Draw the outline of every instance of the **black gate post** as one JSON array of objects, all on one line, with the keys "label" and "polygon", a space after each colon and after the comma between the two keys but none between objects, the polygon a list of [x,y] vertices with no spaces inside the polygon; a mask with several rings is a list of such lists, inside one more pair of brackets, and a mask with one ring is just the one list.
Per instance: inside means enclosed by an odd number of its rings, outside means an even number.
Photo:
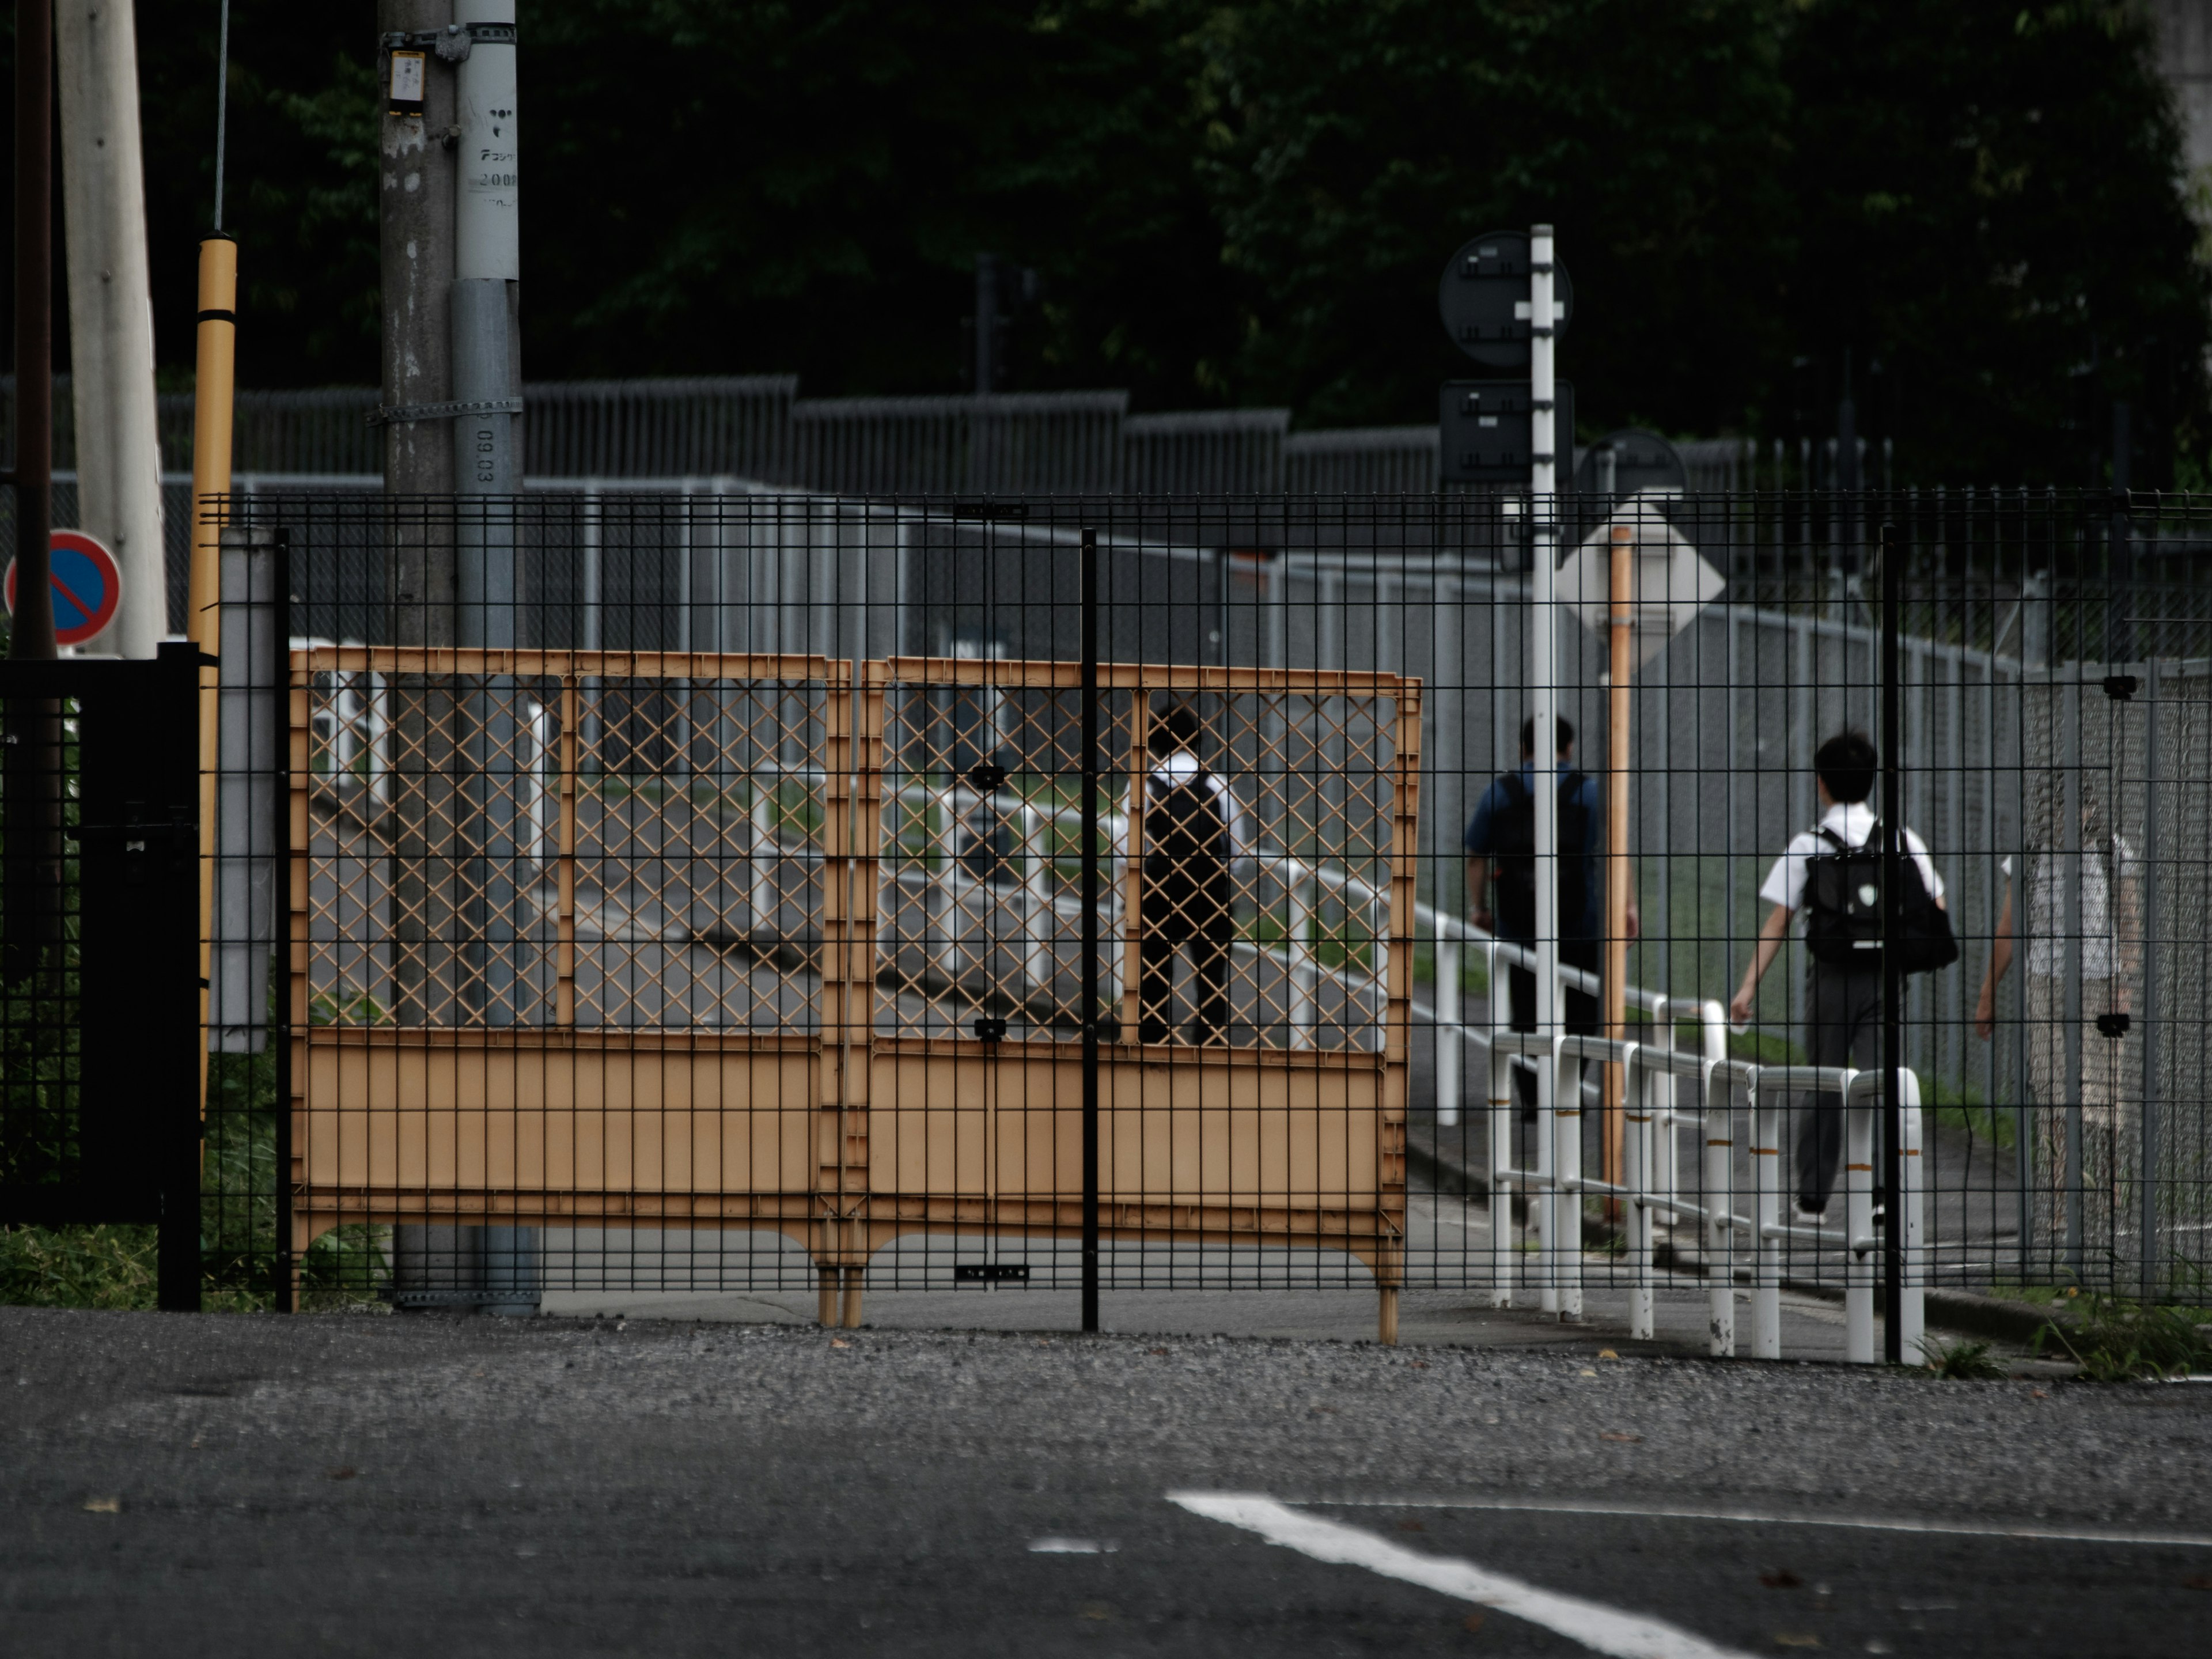
[{"label": "black gate post", "polygon": [[1079,561],[1080,635],[1082,902],[1082,1156],[1081,1328],[1087,1334],[1099,1330],[1100,1240],[1099,1174],[1100,905],[1102,901],[1098,841],[1098,793],[1103,770],[1099,752],[1100,726],[1098,672],[1098,577],[1096,531],[1082,532]]},{"label": "black gate post", "polygon": [[1881,787],[1883,846],[1882,912],[1882,1140],[1884,1358],[1891,1364],[1903,1364],[1903,1300],[1905,1211],[1901,1186],[1903,1126],[1900,1069],[1902,1063],[1901,1003],[1904,977],[1899,956],[1904,932],[1901,914],[1902,855],[1905,848],[1899,757],[1902,733],[1900,618],[1902,580],[1900,538],[1894,523],[1885,521],[1880,530],[1881,605]]},{"label": "black gate post", "polygon": [[199,884],[198,778],[201,655],[194,643],[172,641],[160,645],[155,666],[162,690],[147,710],[159,736],[153,768],[167,805],[167,869],[158,890],[169,914],[148,935],[162,953],[143,980],[151,993],[143,1004],[152,1029],[143,1031],[147,1086],[143,1097],[156,1154],[159,1210],[156,1255],[156,1304],[159,1310],[198,1312],[201,1307],[201,1215],[204,1123],[199,1085],[208,1062],[208,1035],[199,1018]]},{"label": "black gate post", "polygon": [[269,692],[275,747],[273,853],[270,960],[276,1010],[270,1036],[274,1077],[273,1176],[275,1179],[272,1304],[276,1312],[295,1312],[295,1275],[297,1266],[292,1255],[291,966],[289,936],[291,910],[289,647],[292,597],[289,528],[280,526],[274,532],[272,591],[275,675]]}]

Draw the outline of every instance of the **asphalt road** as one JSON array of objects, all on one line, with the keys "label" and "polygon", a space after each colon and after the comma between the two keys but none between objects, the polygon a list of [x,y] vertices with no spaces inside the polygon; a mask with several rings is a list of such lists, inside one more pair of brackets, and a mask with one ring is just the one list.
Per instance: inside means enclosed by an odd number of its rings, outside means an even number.
[{"label": "asphalt road", "polygon": [[2040,1382],[1952,1383],[1841,1368],[1540,1351],[1210,1338],[820,1331],[773,1326],[374,1317],[188,1317],[0,1310],[0,1652],[50,1655],[1176,1654],[1203,1655],[1830,1652],[2179,1655],[2212,1650],[2212,1388]]}]

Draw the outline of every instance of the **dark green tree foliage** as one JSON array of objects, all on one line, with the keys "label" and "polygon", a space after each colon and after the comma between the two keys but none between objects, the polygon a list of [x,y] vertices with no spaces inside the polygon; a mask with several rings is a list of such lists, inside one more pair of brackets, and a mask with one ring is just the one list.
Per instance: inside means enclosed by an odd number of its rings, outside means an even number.
[{"label": "dark green tree foliage", "polygon": [[2170,482],[2160,439],[2175,431],[2200,451],[2207,440],[2202,363],[2211,290],[2197,258],[2171,98],[2154,70],[2144,12],[2129,4],[2030,5],[1999,0],[1832,0],[1807,9],[1789,34],[1785,66],[1796,110],[1789,179],[1799,247],[1784,315],[1796,350],[1815,355],[1830,398],[1843,346],[1887,371],[1867,417],[1890,425],[1913,473],[1960,480],[2103,484],[2110,398],[2131,400],[2140,430],[2135,483]]},{"label": "dark green tree foliage", "polygon": [[1244,312],[1229,386],[1242,401],[1285,401],[1323,424],[1433,418],[1436,380],[1476,371],[1444,337],[1435,315],[1436,281],[1456,245],[1485,229],[1552,222],[1575,281],[1577,315],[1560,349],[1584,412],[1608,423],[1636,417],[1707,432],[1738,419],[1784,343],[1770,298],[1790,228],[1782,190],[1789,104],[1778,70],[1778,9],[1768,0],[1657,6],[1626,0],[1269,0],[1212,9],[1196,35],[1195,72],[1205,127],[1200,165]]},{"label": "dark green tree foliage", "polygon": [[[378,379],[377,102],[374,9],[368,5],[283,7],[265,0],[233,0],[225,228],[241,243],[239,377],[246,386],[374,383]],[[194,356],[198,242],[210,222],[216,107],[216,6],[210,0],[138,0],[139,63],[157,354],[167,380],[187,386]]]},{"label": "dark green tree foliage", "polygon": [[[1127,386],[1144,408],[1287,402],[1304,425],[1431,420],[1437,380],[1469,371],[1434,320],[1434,283],[1451,249],[1481,229],[1552,220],[1575,276],[1580,313],[1561,354],[1588,430],[1638,421],[1680,433],[1830,431],[1847,347],[1864,432],[1895,436],[1905,475],[2087,483],[2117,396],[2137,408],[2137,482],[2157,482],[2159,434],[2178,429],[2193,453],[2212,442],[2201,367],[2209,304],[2170,103],[2135,5],[1894,0],[532,0],[526,10],[526,368],[538,376],[797,371],[810,394],[957,391],[977,248],[1043,272],[1045,301],[1016,341],[1018,386]],[[234,0],[229,222],[244,246],[241,378],[249,385],[368,383],[377,378],[374,10]],[[193,252],[212,184],[214,0],[139,6],[161,360],[172,375],[190,371]]]},{"label": "dark green tree foliage", "polygon": [[692,368],[799,369],[813,392],[951,392],[962,386],[961,319],[972,310],[973,253],[986,247],[1047,276],[1044,314],[1018,344],[1024,385],[1131,385],[1147,398],[1209,402],[1192,371],[1233,327],[1218,246],[1194,169],[1188,88],[1176,47],[1176,8],[1079,1],[1058,6],[955,0],[798,6],[711,0],[570,0],[540,9],[531,52],[528,100],[533,202],[525,228],[532,372],[611,374]]}]

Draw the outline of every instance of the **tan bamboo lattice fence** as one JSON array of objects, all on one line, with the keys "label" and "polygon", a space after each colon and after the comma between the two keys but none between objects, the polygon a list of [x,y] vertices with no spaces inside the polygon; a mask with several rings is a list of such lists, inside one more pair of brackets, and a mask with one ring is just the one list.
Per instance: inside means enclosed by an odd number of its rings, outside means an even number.
[{"label": "tan bamboo lattice fence", "polygon": [[[1085,856],[1111,869],[1097,1065],[1100,1233],[1113,1243],[1341,1250],[1372,1268],[1390,1334],[1402,1264],[1420,683],[1387,673],[1102,664],[1096,692],[1113,753],[1092,846],[1079,834],[1080,668],[1064,661],[321,646],[292,653],[289,965],[294,1261],[320,1232],[347,1224],[761,1231],[794,1240],[818,1270],[823,1317],[856,1322],[868,1257],[903,1234],[1064,1239],[1082,1225],[1081,870]],[[1388,903],[1324,921],[1299,911],[1306,889],[1242,863],[1225,1028],[1205,1046],[1138,1041],[1149,721],[1170,701],[1197,712],[1218,773],[1273,854],[1357,877]],[[1292,931],[1313,944],[1299,972],[1265,945]]]}]

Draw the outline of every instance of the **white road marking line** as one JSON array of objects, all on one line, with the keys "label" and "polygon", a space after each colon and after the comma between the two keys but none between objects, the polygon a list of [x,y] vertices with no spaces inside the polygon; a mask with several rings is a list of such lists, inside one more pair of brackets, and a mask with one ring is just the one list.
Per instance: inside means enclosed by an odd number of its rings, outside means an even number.
[{"label": "white road marking line", "polygon": [[1110,1540],[1097,1540],[1054,1536],[1048,1536],[1033,1540],[1028,1547],[1029,1553],[1055,1554],[1098,1554],[1117,1553],[1117,1545]]},{"label": "white road marking line", "polygon": [[1264,1496],[1185,1492],[1168,1493],[1169,1500],[1193,1513],[1256,1533],[1271,1543],[1294,1549],[1323,1562],[1356,1566],[1498,1610],[1563,1635],[1613,1659],[1747,1659],[1740,1651],[1715,1644],[1662,1620],[1629,1613],[1582,1598],[1559,1595],[1462,1560],[1419,1553],[1365,1531],[1297,1511]]},{"label": "white road marking line", "polygon": [[2111,1528],[1964,1523],[1866,1516],[1835,1516],[1694,1507],[1618,1505],[1568,1500],[1523,1500],[1419,1497],[1349,1498],[1316,1498],[1297,1501],[1342,1508],[1413,1508],[1455,1509],[1817,1527],[1948,1535],[2000,1537],[2028,1540],[2212,1548],[2212,1534]]}]

